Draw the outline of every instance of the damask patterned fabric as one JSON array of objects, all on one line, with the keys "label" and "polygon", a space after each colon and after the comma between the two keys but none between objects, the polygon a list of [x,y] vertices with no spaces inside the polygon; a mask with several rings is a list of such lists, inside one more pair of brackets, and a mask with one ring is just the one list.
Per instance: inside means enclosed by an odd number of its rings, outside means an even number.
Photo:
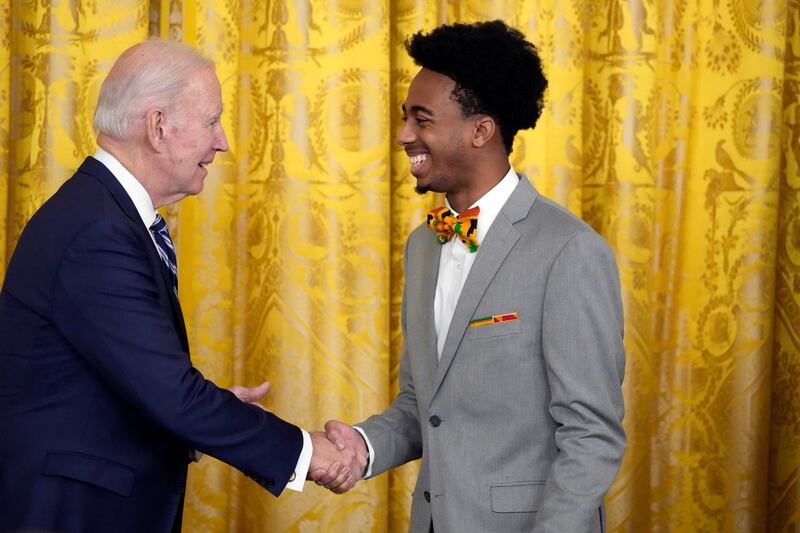
[{"label": "damask patterned fabric", "polygon": [[[399,310],[402,288],[402,241],[387,239],[385,227],[406,235],[441,198],[415,195],[406,155],[393,143],[407,86],[416,70],[401,46],[405,36],[441,23],[501,18],[521,29],[540,49],[550,82],[549,97],[537,131],[519,134],[512,155],[513,168],[531,177],[539,190],[583,217],[609,240],[622,273],[628,364],[625,386],[629,447],[622,469],[607,498],[608,531],[792,531],[800,525],[800,50],[799,0],[497,0],[287,1],[155,0],[32,2],[13,0],[0,5],[0,277],[25,221],[95,147],[90,121],[101,80],[120,51],[152,34],[187,41],[214,58],[222,85],[229,150],[211,165],[203,194],[165,211],[181,264],[180,298],[187,320],[195,365],[222,386],[274,382],[266,406],[305,428],[320,428],[329,417],[353,421],[382,410],[395,393],[400,346]],[[220,462],[208,457],[192,467],[184,520],[186,531],[406,531],[415,464],[362,484],[346,496],[333,497],[315,486],[276,499]]]}]

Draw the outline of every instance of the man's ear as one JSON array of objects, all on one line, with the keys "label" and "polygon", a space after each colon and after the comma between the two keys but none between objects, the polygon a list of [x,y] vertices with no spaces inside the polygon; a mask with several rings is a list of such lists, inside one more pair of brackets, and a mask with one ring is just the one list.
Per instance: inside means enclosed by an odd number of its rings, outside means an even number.
[{"label": "man's ear", "polygon": [[164,148],[166,133],[165,118],[163,109],[159,108],[150,108],[145,115],[145,120],[147,139],[154,151],[160,153]]},{"label": "man's ear", "polygon": [[479,148],[484,146],[495,136],[497,128],[495,120],[491,117],[487,115],[479,115],[475,118],[472,143],[474,147]]}]

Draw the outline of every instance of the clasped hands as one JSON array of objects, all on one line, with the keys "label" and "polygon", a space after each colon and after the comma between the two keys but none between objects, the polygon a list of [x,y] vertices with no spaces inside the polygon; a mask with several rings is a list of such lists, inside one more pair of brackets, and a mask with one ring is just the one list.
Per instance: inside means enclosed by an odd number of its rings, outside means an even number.
[{"label": "clasped hands", "polygon": [[358,481],[362,479],[367,466],[368,454],[366,443],[360,433],[352,427],[340,421],[330,420],[325,425],[325,432],[314,432],[310,434],[313,446],[313,453],[307,478],[339,495],[353,488]]},{"label": "clasped hands", "polygon": [[[325,432],[318,431],[310,433],[313,451],[307,478],[337,494],[346,492],[353,488],[357,482],[362,479],[367,466],[368,453],[365,441],[359,432],[352,427],[339,421],[331,420],[325,424]],[[270,387],[270,383],[266,381],[256,387],[233,386],[229,390],[235,394],[239,400],[265,408],[258,403],[266,394]]]}]

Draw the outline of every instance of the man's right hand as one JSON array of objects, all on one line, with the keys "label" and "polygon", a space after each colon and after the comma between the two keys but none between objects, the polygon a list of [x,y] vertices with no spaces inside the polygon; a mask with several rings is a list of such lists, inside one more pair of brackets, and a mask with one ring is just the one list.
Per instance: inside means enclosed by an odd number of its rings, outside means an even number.
[{"label": "man's right hand", "polygon": [[343,466],[349,473],[350,480],[345,483],[340,483],[337,477],[330,472],[318,472],[311,475],[317,484],[325,487],[336,493],[346,492],[354,487],[357,481],[362,479],[368,463],[368,452],[366,443],[360,433],[352,427],[340,421],[330,420],[325,425],[326,436],[342,454]]},{"label": "man's right hand", "polygon": [[343,455],[328,439],[324,432],[310,432],[313,450],[307,478],[320,484],[320,478],[325,481],[324,486],[334,492],[339,493],[345,492],[354,486],[355,482],[352,478],[351,469],[346,467]]}]

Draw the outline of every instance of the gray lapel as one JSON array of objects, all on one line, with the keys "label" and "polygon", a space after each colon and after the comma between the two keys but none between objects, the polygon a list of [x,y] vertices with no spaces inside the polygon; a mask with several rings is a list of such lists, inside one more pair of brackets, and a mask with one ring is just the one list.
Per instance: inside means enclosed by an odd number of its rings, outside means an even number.
[{"label": "gray lapel", "polygon": [[[479,244],[478,254],[468,276],[458,300],[444,346],[437,370],[434,385],[434,391],[440,386],[477,307],[487,288],[499,268],[521,235],[512,225],[527,216],[538,193],[525,176],[520,174],[520,182],[492,224],[483,242]],[[434,345],[434,355],[436,350]]]},{"label": "gray lapel", "polygon": [[[414,285],[409,287],[409,306],[407,312],[407,318],[409,335],[405,342],[415,342],[413,353],[427,355],[424,364],[427,370],[423,374],[432,382],[436,370],[437,360],[437,354],[434,309],[434,301],[438,276],[441,248],[434,235],[428,228],[418,236],[422,238],[422,252],[416,256],[412,253],[408,267],[413,274],[408,281],[415,280]],[[432,383],[427,383],[425,387],[418,383],[416,388],[421,391],[431,391]]]}]

